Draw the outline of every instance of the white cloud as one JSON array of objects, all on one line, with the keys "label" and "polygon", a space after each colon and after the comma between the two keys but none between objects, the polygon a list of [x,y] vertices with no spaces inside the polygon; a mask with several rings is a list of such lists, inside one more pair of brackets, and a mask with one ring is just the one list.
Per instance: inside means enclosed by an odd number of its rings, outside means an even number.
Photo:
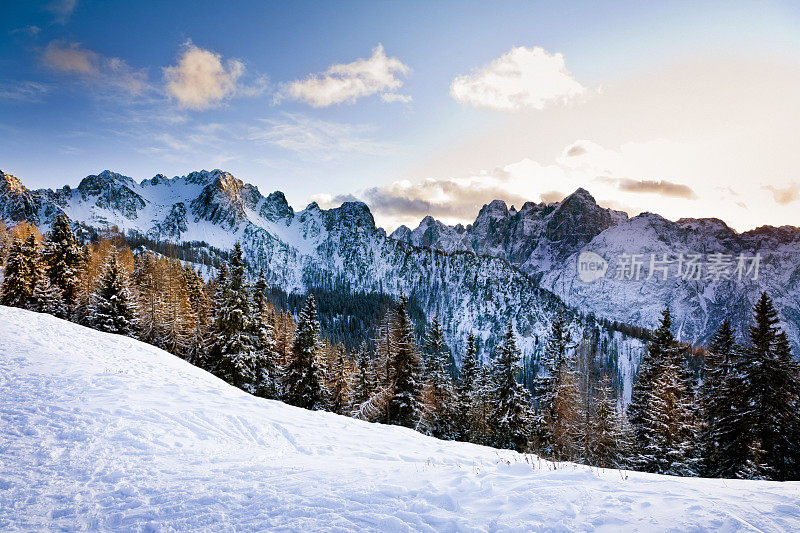
[{"label": "white cloud", "polygon": [[221,55],[198,47],[188,41],[185,45],[185,49],[179,59],[178,64],[164,69],[164,76],[167,93],[177,101],[180,107],[197,110],[207,109],[218,105],[231,96],[237,91],[237,84],[246,69],[244,65],[240,60],[230,59],[223,64]]},{"label": "white cloud", "polygon": [[45,49],[42,58],[43,63],[48,67],[54,70],[67,73],[86,75],[94,75],[99,74],[99,54],[87,49],[81,47],[80,43],[66,43],[62,41],[51,41]]},{"label": "white cloud", "polygon": [[410,97],[395,93],[404,83],[398,76],[409,73],[409,68],[397,58],[386,56],[383,46],[379,44],[373,51],[372,56],[366,60],[362,58],[350,63],[333,65],[321,74],[313,74],[304,79],[290,83],[286,89],[286,94],[289,98],[307,103],[315,107],[325,107],[346,102],[351,104],[362,97],[379,94],[384,101],[389,102],[399,101],[404,102],[410,101]]},{"label": "white cloud", "polygon": [[41,27],[34,25],[29,25],[24,27],[23,27],[12,30],[8,33],[11,35],[25,35],[31,37],[37,37],[41,31]]},{"label": "white cloud", "polygon": [[44,65],[54,71],[64,74],[76,76],[86,82],[93,84],[97,89],[104,90],[110,88],[121,90],[131,95],[141,95],[148,87],[146,71],[133,69],[124,60],[114,57],[106,57],[96,52],[82,47],[80,43],[59,41],[51,41],[42,53],[41,60]]},{"label": "white cloud", "polygon": [[7,83],[0,84],[0,99],[16,102],[37,102],[41,101],[41,97],[50,90],[49,86],[41,83],[29,81],[23,81],[25,82]]},{"label": "white cloud", "polygon": [[584,94],[586,90],[574,77],[566,67],[564,59],[561,53],[551,54],[540,47],[529,48],[523,47],[516,47],[484,67],[468,75],[460,76],[454,79],[450,87],[451,96],[459,102],[476,108],[506,111],[518,111],[530,109],[540,110],[553,103],[563,102]]},{"label": "white cloud", "polygon": [[248,136],[249,140],[278,147],[295,152],[309,158],[325,160],[337,159],[347,154],[357,153],[368,154],[384,154],[393,151],[393,145],[373,140],[367,135],[374,129],[369,126],[330,122],[313,119],[303,115],[284,113],[280,119],[260,119],[261,126],[251,127]]},{"label": "white cloud", "polygon": [[456,177],[432,178],[412,181],[405,179],[383,186],[367,188],[352,195],[318,195],[320,203],[330,207],[357,198],[368,204],[379,223],[390,230],[403,223],[413,228],[425,215],[431,215],[447,223],[471,223],[483,205],[498,198],[519,208],[527,201],[549,203],[560,200],[580,187],[588,188],[601,206],[626,211],[633,216],[643,211],[653,211],[668,216],[687,216],[699,208],[694,188],[672,181],[661,175],[619,173],[635,169],[658,149],[667,154],[681,145],[659,141],[626,145],[616,150],[608,149],[590,141],[583,140],[574,142],[562,150],[553,163],[548,164],[528,158],[504,166]]},{"label": "white cloud", "polygon": [[49,12],[54,16],[54,22],[63,25],[68,22],[77,6],[77,0],[55,0],[46,5],[44,9]]},{"label": "white cloud", "polygon": [[404,103],[409,103],[412,101],[412,97],[410,95],[406,95],[397,93],[381,93],[381,98],[384,102],[389,103],[399,102]]}]

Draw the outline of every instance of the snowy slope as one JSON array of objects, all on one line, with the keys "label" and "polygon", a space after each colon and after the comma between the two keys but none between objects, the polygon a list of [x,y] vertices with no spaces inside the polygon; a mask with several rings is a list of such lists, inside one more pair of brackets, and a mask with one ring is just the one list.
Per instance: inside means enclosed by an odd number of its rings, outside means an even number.
[{"label": "snowy slope", "polygon": [[800,483],[689,479],[594,469],[568,464],[551,465],[531,457],[469,444],[438,441],[402,428],[375,425],[325,413],[310,412],[250,396],[160,350],[131,339],[100,333],[44,315],[0,306],[0,530],[87,529],[114,530],[294,530],[457,531],[672,530],[779,531],[800,530]]}]

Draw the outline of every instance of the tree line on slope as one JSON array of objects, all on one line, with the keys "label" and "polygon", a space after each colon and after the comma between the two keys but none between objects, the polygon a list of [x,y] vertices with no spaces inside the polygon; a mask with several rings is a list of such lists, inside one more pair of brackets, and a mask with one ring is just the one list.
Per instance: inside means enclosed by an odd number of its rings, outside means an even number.
[{"label": "tree line on slope", "polygon": [[0,259],[5,261],[0,303],[53,314],[103,331],[130,336],[164,349],[253,394],[309,409],[326,410],[370,421],[406,426],[432,436],[536,453],[552,459],[683,476],[695,475],[783,480],[800,478],[800,371],[769,297],[764,293],[755,308],[747,346],[737,346],[731,323],[724,321],[705,352],[705,363],[697,373],[690,363],[691,347],[675,342],[669,309],[664,310],[660,327],[651,335],[627,409],[623,409],[608,374],[594,376],[588,369],[594,356],[589,332],[575,342],[570,335],[569,319],[562,312],[553,317],[542,360],[529,388],[521,383],[520,355],[513,323],[509,322],[490,362],[482,363],[476,337],[471,334],[457,372],[437,314],[418,343],[405,295],[383,313],[373,337],[354,350],[321,337],[316,298],[309,294],[296,317],[274,306],[263,275],[251,281],[238,243],[210,282],[182,262],[148,252],[133,254],[119,234],[81,245],[64,217],[58,217],[45,239],[31,225],[19,224],[10,231],[0,226]]}]

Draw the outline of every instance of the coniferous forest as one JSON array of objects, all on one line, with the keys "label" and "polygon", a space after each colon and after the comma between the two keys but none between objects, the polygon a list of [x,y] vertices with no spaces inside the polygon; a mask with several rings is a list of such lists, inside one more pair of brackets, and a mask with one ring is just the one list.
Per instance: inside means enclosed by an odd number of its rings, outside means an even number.
[{"label": "coniferous forest", "polygon": [[689,346],[675,340],[670,309],[664,308],[659,327],[649,334],[629,404],[621,401],[608,373],[591,372],[591,344],[571,337],[568,314],[558,311],[552,318],[544,355],[531,379],[524,379],[513,323],[508,323],[491,353],[479,353],[477,339],[471,334],[459,368],[444,338],[440,316],[424,317],[406,296],[372,295],[364,299],[375,319],[362,339],[353,339],[366,326],[321,325],[319,306],[347,308],[346,297],[325,292],[298,296],[267,285],[264,275],[246,265],[238,242],[208,280],[190,264],[170,256],[168,246],[156,253],[131,247],[123,235],[113,232],[82,243],[64,216],[59,216],[44,237],[33,225],[0,226],[0,260],[3,270],[0,304],[50,314],[105,332],[128,336],[162,348],[252,394],[312,410],[324,410],[369,421],[405,426],[442,439],[467,441],[606,468],[625,468],[670,475],[783,480],[800,480],[800,368],[769,295],[764,292],[753,307],[750,323],[721,322],[708,347]]}]

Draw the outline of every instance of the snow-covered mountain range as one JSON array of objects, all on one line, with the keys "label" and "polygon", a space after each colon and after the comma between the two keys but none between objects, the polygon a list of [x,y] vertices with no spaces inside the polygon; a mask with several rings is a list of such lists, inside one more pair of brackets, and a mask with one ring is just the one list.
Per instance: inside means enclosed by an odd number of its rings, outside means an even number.
[{"label": "snow-covered mountain range", "polygon": [[[288,292],[302,292],[311,287],[332,287],[339,290],[411,295],[429,318],[440,312],[447,341],[458,363],[469,331],[475,331],[485,357],[490,355],[494,344],[508,320],[513,318],[526,361],[534,360],[544,348],[544,338],[555,311],[564,305],[553,293],[541,289],[531,277],[502,258],[482,256],[469,252],[444,252],[389,238],[384,230],[377,227],[367,205],[353,201],[325,211],[315,203],[296,213],[280,191],[263,196],[258,189],[221,170],[195,172],[170,179],[160,175],[139,182],[111,171],[85,177],[76,188],[29,190],[15,177],[0,173],[0,216],[10,220],[28,220],[46,229],[55,214],[62,211],[76,224],[99,230],[113,225],[126,232],[135,231],[157,241],[190,242],[225,250],[240,240],[253,270],[263,269],[269,283]],[[642,342],[600,327],[605,367],[619,367],[620,381],[628,389],[641,352]]]},{"label": "snow-covered mountain range", "polygon": [[[720,220],[711,218],[668,220],[656,214],[646,213],[630,218],[626,213],[600,207],[586,190],[579,189],[562,201],[551,204],[526,202],[519,211],[498,200],[484,206],[473,224],[449,226],[427,216],[413,231],[403,225],[390,235],[400,241],[450,252],[467,251],[505,259],[536,279],[540,286],[553,292],[570,305],[608,319],[655,328],[664,304],[671,305],[677,336],[686,342],[705,343],[726,316],[735,326],[744,327],[749,324],[752,305],[764,289],[773,298],[797,353],[800,346],[800,228],[765,226],[739,234]],[[583,251],[591,251],[608,263],[605,275],[586,283],[578,274],[579,259]],[[641,264],[637,280],[636,262]],[[738,272],[740,257],[743,268]],[[758,260],[758,272],[753,268]]]},{"label": "snow-covered mountain range", "polygon": [[550,462],[508,451],[428,437],[407,428],[374,424],[323,412],[314,412],[251,396],[177,357],[131,338],[103,333],[46,315],[0,306],[0,444],[0,529],[5,531],[84,530],[117,531],[500,531],[797,531],[800,527],[798,483],[673,477]]},{"label": "snow-covered mountain range", "polygon": [[[468,330],[476,330],[488,353],[507,319],[514,318],[527,358],[540,354],[552,312],[564,303],[581,312],[633,325],[654,327],[664,304],[672,305],[678,337],[686,341],[705,342],[725,315],[739,326],[748,323],[751,305],[761,290],[769,291],[785,321],[786,329],[796,349],[800,344],[800,228],[766,226],[740,235],[717,219],[682,219],[674,223],[650,212],[631,218],[624,213],[600,207],[586,190],[580,189],[559,203],[527,203],[518,211],[497,200],[483,207],[473,225],[450,227],[427,216],[414,231],[402,226],[389,236],[376,225],[368,207],[362,202],[346,202],[336,209],[322,210],[315,202],[296,213],[279,190],[264,196],[257,188],[223,171],[214,169],[171,178],[160,175],[140,181],[109,171],[84,178],[76,188],[29,190],[16,177],[0,172],[0,216],[8,220],[27,220],[45,227],[56,213],[63,211],[75,223],[98,230],[114,225],[126,232],[135,231],[155,241],[192,242],[224,250],[241,240],[251,266],[265,270],[269,282],[287,291],[303,292],[307,287],[335,287],[355,291],[411,294],[429,317],[441,311],[449,346],[459,354]],[[658,274],[647,279],[650,257],[703,256],[722,253],[735,262],[739,254],[760,258],[758,278],[747,275],[716,280],[675,278],[676,263],[671,265],[667,281]],[[605,330],[604,350],[626,376],[637,363],[641,342]],[[589,284],[577,275],[578,257],[587,249],[595,252],[609,263],[605,276]],[[622,254],[638,254],[642,267],[640,279],[615,279]]]}]

